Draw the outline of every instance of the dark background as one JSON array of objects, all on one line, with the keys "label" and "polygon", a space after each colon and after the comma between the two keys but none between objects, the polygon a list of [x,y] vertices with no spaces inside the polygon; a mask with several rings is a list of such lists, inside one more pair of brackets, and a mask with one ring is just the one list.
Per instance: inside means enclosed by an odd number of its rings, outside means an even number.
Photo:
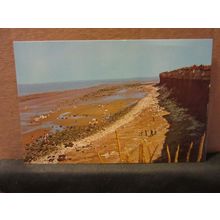
[{"label": "dark background", "polygon": [[76,165],[72,164],[62,165],[24,165],[23,160],[0,160],[0,191],[3,192],[84,192],[127,192],[131,193],[138,192],[153,192],[157,193],[162,192],[204,192],[220,192],[220,153],[216,154],[209,154],[206,162],[197,163],[157,164],[146,164],[128,165],[124,164],[106,165]]},{"label": "dark background", "polygon": [[210,38],[214,39],[211,83],[208,112],[207,148],[209,152],[213,152],[220,151],[219,131],[220,125],[220,88],[219,84],[220,80],[220,29],[188,29],[148,29],[144,28],[138,29],[62,29],[0,29],[0,37],[1,41],[0,48],[0,140],[0,191],[3,192],[220,192],[220,154],[209,154],[207,162],[199,163],[193,163],[134,165],[59,165],[24,165],[23,160],[24,150],[21,144],[21,137],[18,104],[16,80],[14,56],[13,49],[13,41],[44,40],[104,39],[183,39]]}]

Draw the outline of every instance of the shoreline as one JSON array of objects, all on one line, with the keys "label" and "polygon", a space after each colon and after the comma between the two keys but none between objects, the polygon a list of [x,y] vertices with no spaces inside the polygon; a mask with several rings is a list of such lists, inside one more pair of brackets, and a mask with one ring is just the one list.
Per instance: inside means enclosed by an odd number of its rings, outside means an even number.
[{"label": "shoreline", "polygon": [[[48,95],[52,93],[69,92],[67,91],[77,90],[81,90],[89,88],[96,88],[100,86],[105,86],[105,87],[113,85],[118,85],[122,84],[124,85],[126,84],[139,83],[143,82],[144,84],[147,83],[155,83],[159,82],[159,78],[155,77],[152,77],[148,78],[140,78],[122,79],[96,80],[84,81],[56,82],[47,83],[27,84],[18,84],[18,92],[22,94],[18,94],[18,97],[47,94]],[[25,87],[29,87],[29,89],[26,88],[26,91],[20,92],[19,91],[22,87]],[[32,90],[30,88],[35,86],[38,86],[38,89]],[[54,85],[60,85],[62,87],[56,86]],[[41,85],[42,87],[43,85],[44,89],[42,88],[40,89]],[[81,86],[77,85],[75,84],[81,84]],[[27,91],[28,89],[29,91],[29,95]],[[52,87],[49,86],[53,85]],[[46,87],[47,89],[44,88]],[[24,88],[22,89],[25,90]]]},{"label": "shoreline", "polygon": [[[32,121],[34,115],[37,115],[42,114],[40,115],[46,114],[49,112],[56,111],[60,108],[64,108],[69,106],[78,104],[79,101],[84,98],[88,98],[88,96],[90,96],[100,90],[112,89],[113,88],[123,87],[129,85],[136,85],[144,84],[146,85],[156,83],[154,82],[136,82],[128,83],[122,84],[123,83],[111,84],[106,85],[104,84],[100,85],[81,89],[76,89],[61,91],[50,92],[34,94],[27,95],[18,97],[19,99],[19,106],[21,118],[21,122],[25,122],[26,125],[29,122],[24,118],[29,116],[28,121],[32,117]],[[24,130],[24,125],[22,125],[22,134],[26,133],[27,129]],[[28,125],[32,126],[30,123]]]},{"label": "shoreline", "polygon": [[108,87],[115,86],[134,84],[155,84],[159,83],[159,79],[155,80],[145,80],[141,81],[136,80],[132,81],[124,81],[126,82],[121,81],[108,83],[103,83],[91,86],[84,87],[80,88],[76,88],[52,91],[40,92],[38,92],[31,94],[18,95],[19,100],[22,101],[31,99],[40,98],[46,96],[50,96],[62,94],[64,93],[79,92],[84,90],[97,89],[104,87],[104,88]]},{"label": "shoreline", "polygon": [[[154,161],[161,157],[161,153],[168,129],[170,125],[163,116],[169,114],[159,104],[158,96],[159,96],[157,84],[150,82],[140,82],[134,83],[103,85],[90,88],[64,91],[58,92],[40,95],[38,94],[27,96],[23,99],[23,110],[29,112],[30,108],[25,109],[24,104],[28,103],[32,105],[34,110],[38,113],[44,109],[53,107],[53,111],[48,114],[42,114],[31,118],[31,126],[41,126],[43,127],[23,135],[23,143],[26,149],[26,157],[25,161],[29,163],[118,163],[123,162],[134,163],[138,163],[138,153],[140,144],[144,144],[145,162]],[[118,140],[121,146],[121,152],[123,159],[120,159],[117,150],[117,141],[114,133],[118,132]],[[59,128],[53,134],[52,130],[55,125]],[[151,159],[149,152],[155,152]],[[50,124],[49,128],[44,126]],[[129,158],[125,155],[129,153]]]},{"label": "shoreline", "polygon": [[[57,151],[42,157],[35,161],[32,161],[32,163],[48,163],[48,158],[50,161],[52,157],[53,158],[51,162],[54,163],[58,163],[59,157],[61,155],[65,155],[74,151],[80,151],[84,152],[86,148],[92,149],[91,144],[103,139],[108,136],[114,134],[115,130],[119,130],[127,125],[134,123],[135,119],[141,116],[141,115],[147,108],[148,110],[153,107],[158,110],[157,99],[158,93],[156,88],[152,85],[145,85],[150,93],[143,98],[127,113],[111,124],[100,131],[97,131],[96,133],[84,138],[77,141],[71,141],[71,148],[66,148],[64,144],[59,145]],[[167,114],[164,112],[159,116],[159,120],[164,123],[164,128],[157,131],[161,133],[160,139],[155,141],[157,142],[159,141],[160,148],[159,146],[155,154],[154,159],[157,159],[161,154],[163,143],[165,139],[165,134],[169,126],[166,122],[162,117],[163,114]],[[119,161],[116,154],[115,162]],[[69,163],[78,163],[70,160]],[[99,146],[95,147],[95,151]],[[116,152],[112,151],[114,154]]]}]

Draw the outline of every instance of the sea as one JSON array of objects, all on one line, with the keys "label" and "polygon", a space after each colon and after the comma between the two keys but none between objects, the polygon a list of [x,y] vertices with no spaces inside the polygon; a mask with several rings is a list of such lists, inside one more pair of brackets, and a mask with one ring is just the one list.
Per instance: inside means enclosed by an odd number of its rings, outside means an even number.
[{"label": "sea", "polygon": [[49,92],[63,91],[67,90],[78,89],[87,88],[104,84],[120,83],[139,82],[144,83],[152,81],[156,81],[159,79],[152,77],[148,77],[150,78],[137,78],[110,80],[96,80],[84,81],[64,82],[59,82],[35,84],[18,84],[18,95],[21,96],[29,95],[34,94]]}]

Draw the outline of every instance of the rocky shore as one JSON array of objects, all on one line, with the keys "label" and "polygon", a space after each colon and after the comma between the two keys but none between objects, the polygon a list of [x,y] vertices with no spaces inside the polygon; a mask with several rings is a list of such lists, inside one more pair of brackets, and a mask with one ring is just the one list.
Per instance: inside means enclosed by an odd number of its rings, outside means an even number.
[{"label": "rocky shore", "polygon": [[[113,123],[126,114],[137,105],[138,101],[146,94],[143,88],[143,85],[139,83],[129,83],[131,84],[118,85],[114,85],[106,87],[97,87],[96,89],[92,88],[91,91],[74,98],[74,100],[68,96],[65,100],[61,99],[61,101],[66,104],[61,106],[58,104],[57,109],[55,108],[47,114],[42,114],[39,116],[33,116],[31,123],[34,129],[35,127],[39,128],[23,135],[23,140],[26,150],[25,162],[30,162],[34,161],[43,156],[57,151],[60,144],[65,148],[69,148],[73,147],[72,142],[82,139],[104,129],[107,126]],[[34,99],[28,98],[26,96],[26,100],[39,102],[40,95],[34,95]],[[50,157],[47,161],[52,162],[54,157]],[[46,97],[43,93],[43,99]],[[47,127],[44,125],[50,125]],[[68,91],[69,95],[70,91]]]}]

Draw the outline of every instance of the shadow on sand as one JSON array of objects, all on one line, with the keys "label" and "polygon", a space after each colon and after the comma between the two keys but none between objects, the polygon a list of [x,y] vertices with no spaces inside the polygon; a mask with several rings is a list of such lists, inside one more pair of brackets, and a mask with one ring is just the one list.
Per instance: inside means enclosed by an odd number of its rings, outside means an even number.
[{"label": "shadow on sand", "polygon": [[[184,108],[173,98],[171,89],[170,91],[165,87],[157,85],[159,88],[159,105],[165,109],[169,114],[165,115],[164,117],[170,125],[170,127],[166,135],[165,144],[164,142],[162,153],[160,158],[153,162],[168,162],[167,145],[169,146],[170,153],[172,163],[174,160],[178,144],[180,147],[178,162],[186,162],[187,153],[189,149],[191,142],[193,142],[193,148],[192,148],[189,161],[192,162],[197,160],[199,146],[201,137],[204,133],[206,128],[204,123],[202,123],[189,114],[188,109]],[[203,157],[204,160],[204,154]]]}]

